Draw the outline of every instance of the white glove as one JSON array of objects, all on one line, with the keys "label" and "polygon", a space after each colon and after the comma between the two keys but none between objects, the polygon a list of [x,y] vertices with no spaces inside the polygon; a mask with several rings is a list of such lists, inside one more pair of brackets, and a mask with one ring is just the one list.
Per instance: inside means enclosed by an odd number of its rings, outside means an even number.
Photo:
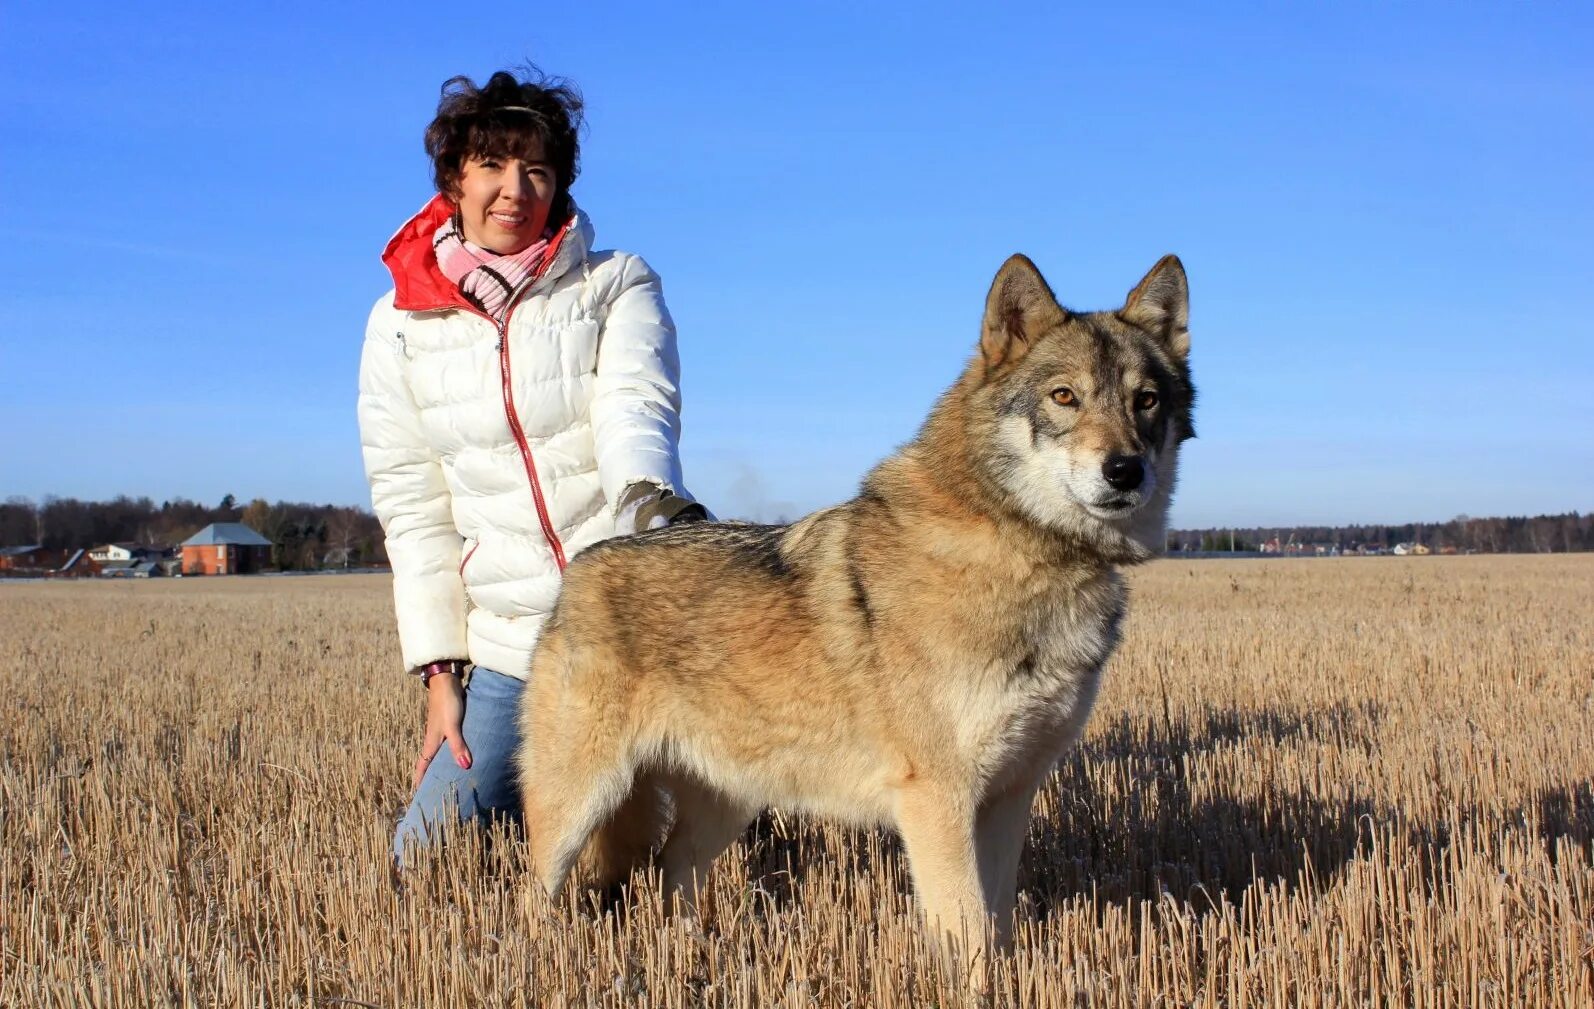
[{"label": "white glove", "polygon": [[623,493],[616,519],[616,535],[626,535],[664,527],[679,521],[714,519],[706,508],[688,498],[679,496],[648,481],[639,481],[628,486]]},{"label": "white glove", "polygon": [[668,517],[662,514],[655,508],[648,507],[656,502],[661,492],[661,487],[650,482],[638,482],[629,485],[623,493],[616,519],[615,527],[617,535],[632,534],[668,525]]}]

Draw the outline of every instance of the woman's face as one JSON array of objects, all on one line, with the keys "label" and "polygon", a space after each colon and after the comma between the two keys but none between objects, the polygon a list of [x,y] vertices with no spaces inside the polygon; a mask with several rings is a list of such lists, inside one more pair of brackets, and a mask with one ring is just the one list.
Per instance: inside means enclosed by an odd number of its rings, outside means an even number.
[{"label": "woman's face", "polygon": [[[457,185],[456,201],[459,208],[463,237],[470,242],[501,255],[511,255],[522,251],[536,242],[546,229],[557,187],[554,169],[546,161],[496,157],[481,158],[471,157],[464,162]],[[540,160],[540,149],[530,156]]]}]

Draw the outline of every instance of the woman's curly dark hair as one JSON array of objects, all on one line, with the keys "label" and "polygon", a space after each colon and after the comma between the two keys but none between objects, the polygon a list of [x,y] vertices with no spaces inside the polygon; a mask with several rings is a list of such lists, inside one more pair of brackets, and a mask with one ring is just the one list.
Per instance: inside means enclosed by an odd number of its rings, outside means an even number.
[{"label": "woman's curly dark hair", "polygon": [[563,222],[570,214],[568,192],[579,173],[579,138],[584,102],[576,85],[567,79],[547,76],[534,66],[528,66],[518,75],[498,70],[480,88],[467,76],[456,76],[443,84],[436,116],[425,130],[425,148],[433,163],[433,177],[438,193],[454,197],[464,161],[472,157],[529,159],[538,153],[555,171],[557,186],[549,223]]}]

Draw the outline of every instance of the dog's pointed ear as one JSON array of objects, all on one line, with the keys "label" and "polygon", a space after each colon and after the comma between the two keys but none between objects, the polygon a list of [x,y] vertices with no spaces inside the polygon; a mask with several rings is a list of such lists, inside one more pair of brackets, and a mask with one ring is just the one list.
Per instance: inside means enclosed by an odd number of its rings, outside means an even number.
[{"label": "dog's pointed ear", "polygon": [[1178,361],[1187,359],[1190,343],[1188,328],[1188,285],[1185,271],[1178,257],[1170,254],[1163,257],[1129,294],[1119,314],[1128,321],[1152,332]]},{"label": "dog's pointed ear", "polygon": [[1067,312],[1059,305],[1046,282],[1031,260],[1022,254],[1013,254],[997,273],[988,295],[979,347],[989,370],[1021,359],[1044,333],[1067,318]]}]

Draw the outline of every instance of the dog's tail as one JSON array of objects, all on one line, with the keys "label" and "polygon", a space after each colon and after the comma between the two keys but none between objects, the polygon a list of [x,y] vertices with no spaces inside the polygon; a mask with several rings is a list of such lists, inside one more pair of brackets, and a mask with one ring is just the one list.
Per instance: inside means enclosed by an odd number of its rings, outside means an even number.
[{"label": "dog's tail", "polygon": [[557,620],[550,620],[536,651],[521,711],[522,742],[517,762],[534,870],[551,896],[559,892],[582,850],[593,840],[598,874],[609,882],[623,875],[644,854],[661,815],[651,795],[635,796],[636,809],[609,835],[594,837],[633,794],[635,770],[627,724],[626,702],[605,649],[586,646],[574,647]]}]

